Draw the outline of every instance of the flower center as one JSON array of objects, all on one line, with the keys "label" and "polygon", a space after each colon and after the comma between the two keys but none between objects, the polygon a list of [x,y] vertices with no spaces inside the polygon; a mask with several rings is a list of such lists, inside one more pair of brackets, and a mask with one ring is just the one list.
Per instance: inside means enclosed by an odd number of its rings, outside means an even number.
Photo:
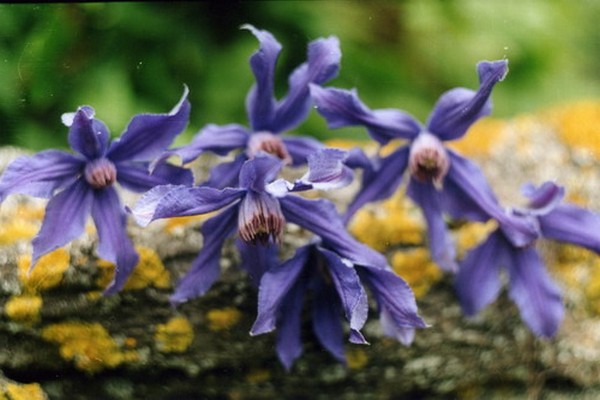
[{"label": "flower center", "polygon": [[411,145],[409,157],[409,171],[414,178],[422,182],[428,182],[432,181],[436,188],[441,188],[443,180],[448,171],[450,162],[447,152],[440,140],[435,136],[427,132],[421,132]]},{"label": "flower center", "polygon": [[277,243],[280,243],[285,225],[285,219],[283,215],[278,200],[266,194],[260,194],[249,192],[243,200],[240,206],[238,217],[238,228],[240,237],[244,242],[254,244],[260,243],[264,245],[268,244],[270,239]]},{"label": "flower center", "polygon": [[85,168],[84,175],[87,182],[93,187],[97,189],[101,189],[111,185],[116,181],[117,176],[117,172],[116,168],[112,162],[105,158],[99,158],[92,161],[88,162]]},{"label": "flower center", "polygon": [[288,152],[286,147],[281,138],[269,132],[263,131],[265,132],[256,132],[251,135],[248,143],[247,154],[249,158],[253,158],[261,151],[268,153],[277,157],[289,165],[292,161],[291,157]]}]

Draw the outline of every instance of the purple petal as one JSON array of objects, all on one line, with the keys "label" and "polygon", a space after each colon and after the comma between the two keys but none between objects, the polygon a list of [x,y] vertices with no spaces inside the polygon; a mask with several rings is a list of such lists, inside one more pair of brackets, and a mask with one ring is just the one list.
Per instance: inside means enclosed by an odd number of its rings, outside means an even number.
[{"label": "purple petal", "polygon": [[273,122],[271,126],[271,131],[275,133],[282,132],[292,129],[301,123],[307,116],[310,110],[311,104],[310,94],[308,85],[309,83],[322,84],[337,76],[340,66],[341,52],[339,46],[339,41],[336,37],[332,37],[318,39],[310,43],[308,47],[308,55],[307,62],[298,67],[290,76],[289,81],[289,90],[287,96],[277,103]]},{"label": "purple petal", "polygon": [[342,257],[348,259],[355,264],[370,265],[384,269],[387,265],[387,261],[384,256],[353,238],[347,231],[333,203],[324,199],[316,200],[310,200],[294,195],[289,195],[280,199],[281,209],[287,221],[298,225],[321,237],[324,246],[337,253]]},{"label": "purple petal", "polygon": [[416,332],[414,328],[410,328],[398,326],[395,324],[392,316],[388,310],[384,307],[381,307],[380,314],[380,322],[384,335],[393,338],[405,346],[410,346],[414,340],[414,337]]},{"label": "purple petal", "polygon": [[427,222],[428,229],[429,245],[432,259],[445,271],[456,272],[458,268],[455,259],[456,254],[453,242],[447,228],[443,215],[443,211],[439,193],[431,183],[421,183],[412,178],[407,189],[407,194],[422,210]]},{"label": "purple petal", "polygon": [[138,262],[139,258],[126,232],[126,215],[115,190],[109,187],[102,190],[96,190],[94,193],[94,201],[91,212],[98,233],[99,243],[97,251],[100,257],[117,265],[114,278],[104,292],[107,295],[113,294],[120,290],[124,285]]},{"label": "purple petal", "polygon": [[573,205],[564,204],[556,207],[550,213],[538,217],[541,231],[544,237],[584,247],[597,253],[600,253],[600,215]]},{"label": "purple petal", "polygon": [[379,160],[380,162],[374,170],[364,170],[361,189],[349,205],[344,218],[348,220],[363,206],[368,203],[389,198],[397,190],[401,183],[406,168],[408,163],[409,153],[409,146],[403,146],[398,149],[388,156]]},{"label": "purple petal", "polygon": [[241,153],[236,156],[234,160],[230,162],[223,162],[211,168],[209,179],[201,184],[207,186],[219,189],[222,189],[228,187],[237,187],[240,173],[243,165],[248,159],[245,153]]},{"label": "purple petal", "polygon": [[361,265],[357,267],[360,278],[368,284],[380,307],[385,309],[389,314],[390,319],[397,327],[410,328],[425,328],[427,325],[418,314],[416,301],[412,290],[404,280],[390,270]]},{"label": "purple petal", "polygon": [[282,139],[286,147],[289,154],[292,158],[292,166],[306,165],[307,159],[309,155],[325,147],[321,142],[311,137],[289,136],[283,136]]},{"label": "purple petal", "polygon": [[121,162],[116,164],[117,172],[117,181],[124,187],[131,191],[140,193],[151,189],[156,186],[169,184],[191,186],[193,183],[193,177],[192,173],[189,169],[183,168],[168,164],[159,164],[150,174],[148,171],[148,163]]},{"label": "purple petal", "polygon": [[293,286],[283,302],[281,306],[277,339],[276,349],[279,359],[288,372],[293,365],[294,361],[302,354],[301,331],[302,313],[302,307],[306,288],[304,282],[300,281]]},{"label": "purple petal", "polygon": [[84,161],[68,153],[57,150],[46,150],[31,156],[23,156],[17,158],[9,164],[0,179],[0,202],[4,201],[7,196],[12,193],[16,193],[25,194],[37,197],[49,198],[53,195],[55,191],[66,186],[74,181],[81,173],[84,167]]},{"label": "purple petal", "polygon": [[280,43],[268,32],[264,30],[259,30],[250,25],[245,25],[241,27],[250,30],[259,41],[261,47],[250,57],[250,65],[256,80],[256,84],[251,89],[246,99],[246,108],[251,127],[255,131],[270,130],[274,114],[275,103],[273,87],[274,83],[274,71],[281,48]]},{"label": "purple petal", "polygon": [[336,128],[359,125],[365,126],[372,138],[382,145],[387,143],[391,140],[396,138],[413,139],[422,130],[422,126],[410,115],[399,110],[385,109],[372,111],[361,102],[355,89],[351,90],[332,88],[323,88],[311,83],[310,88],[312,97],[316,104],[317,110],[326,120],[329,128]]},{"label": "purple petal", "polygon": [[102,121],[93,118],[95,113],[94,108],[87,106],[82,106],[74,113],[67,113],[63,114],[62,119],[63,123],[69,127],[68,142],[72,149],[83,155],[88,159],[94,159],[104,155],[107,147],[110,136],[108,130]]},{"label": "purple petal", "polygon": [[265,154],[249,160],[244,163],[241,169],[239,177],[239,184],[241,188],[253,190],[260,193],[265,191],[265,185],[273,181],[283,166],[281,159]]},{"label": "purple petal", "polygon": [[188,123],[191,106],[187,98],[189,91],[185,86],[184,92],[180,100],[174,108],[167,114],[140,114],[133,117],[125,131],[120,138],[112,143],[107,155],[107,157],[116,162],[125,160],[136,161],[149,161],[161,155],[171,144],[177,135],[183,131]]},{"label": "purple petal", "polygon": [[491,110],[491,102],[489,98],[494,85],[504,79],[508,71],[508,62],[504,60],[490,62],[486,61],[478,63],[477,68],[479,76],[480,86],[477,92],[463,88],[455,88],[443,94],[434,107],[427,124],[429,131],[437,136],[442,140],[450,140],[457,139],[464,135],[471,125],[483,116],[490,114]]},{"label": "purple petal", "polygon": [[237,227],[237,210],[234,206],[223,211],[216,216],[209,219],[204,222],[201,229],[204,239],[202,248],[186,274],[179,282],[173,294],[171,295],[170,300],[173,304],[177,304],[185,302],[190,299],[204,295],[210,288],[220,275],[220,265],[221,253],[224,242],[227,238],[233,235]]},{"label": "purple petal", "polygon": [[465,258],[461,263],[455,281],[455,289],[461,305],[464,314],[471,316],[475,315],[486,306],[494,301],[497,297],[501,288],[500,273],[500,267],[511,261],[509,257],[511,246],[502,236],[500,232],[496,231],[489,236],[484,242],[468,252]]},{"label": "purple petal", "polygon": [[537,188],[530,184],[524,185],[522,191],[525,196],[529,198],[528,209],[528,213],[539,216],[547,214],[553,210],[563,199],[565,194],[565,189],[561,186],[559,186],[552,182],[546,182]]},{"label": "purple petal", "polygon": [[91,211],[94,193],[84,180],[80,179],[52,198],[48,203],[41,229],[32,242],[33,250],[31,265],[34,266],[39,258],[43,255],[62,246],[78,237],[83,233],[87,219]]},{"label": "purple petal", "polygon": [[144,194],[130,211],[140,226],[145,226],[155,219],[205,214],[225,207],[241,199],[246,194],[245,190],[231,188],[220,190],[208,187],[193,187],[169,185],[165,185],[155,187]]},{"label": "purple petal", "polygon": [[298,280],[308,261],[312,247],[310,246],[305,246],[298,249],[293,257],[288,260],[281,265],[270,269],[264,274],[260,282],[258,298],[258,315],[251,330],[250,334],[254,336],[274,330],[279,310],[286,296]]},{"label": "purple petal", "polygon": [[347,152],[342,150],[330,148],[326,148],[312,154],[308,158],[308,171],[300,180],[301,183],[308,185],[315,189],[322,190],[329,190],[343,187],[348,185],[352,182],[354,175],[351,169],[347,167],[344,163],[348,156]]},{"label": "purple petal", "polygon": [[511,254],[511,262],[508,266],[510,280],[509,297],[517,304],[523,320],[536,335],[546,337],[551,337],[555,335],[564,316],[564,307],[560,291],[546,271],[542,261],[533,247],[522,249],[515,249]]},{"label": "purple petal", "polygon": [[241,268],[247,272],[254,284],[258,287],[265,272],[277,266],[278,260],[278,255],[279,247],[272,243],[263,246],[261,243],[253,244],[249,244],[239,239],[235,241],[241,257]]},{"label": "purple petal", "polygon": [[314,304],[312,308],[313,330],[317,338],[324,348],[335,358],[341,363],[345,363],[344,338],[342,326],[340,319],[341,311],[339,307],[339,301],[331,287],[326,286],[322,278],[314,279],[319,283],[313,288]]}]

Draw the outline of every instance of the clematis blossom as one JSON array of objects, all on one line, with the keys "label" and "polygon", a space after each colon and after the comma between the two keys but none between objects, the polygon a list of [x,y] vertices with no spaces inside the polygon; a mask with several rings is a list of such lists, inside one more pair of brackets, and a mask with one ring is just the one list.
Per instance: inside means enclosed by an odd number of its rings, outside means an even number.
[{"label": "clematis blossom", "polygon": [[509,282],[508,294],[516,304],[524,321],[537,336],[551,337],[556,334],[564,315],[564,308],[560,289],[547,272],[542,259],[536,249],[536,245],[540,240],[549,239],[575,244],[600,254],[600,216],[583,208],[562,202],[564,189],[551,182],[547,182],[536,188],[531,185],[525,186],[523,192],[529,199],[527,207],[508,209],[506,213],[528,221],[537,227],[537,237],[524,246],[516,246],[512,237],[514,230],[510,223],[499,222],[498,228],[482,243],[468,253],[462,262],[456,277],[455,288],[464,313],[469,316],[474,315],[497,298],[501,289],[500,269],[507,270]]},{"label": "clematis blossom", "polygon": [[138,261],[138,256],[126,232],[126,215],[120,201],[116,187],[117,183],[124,188],[136,192],[146,191],[156,185],[169,183],[192,185],[193,177],[189,170],[164,163],[155,169],[152,175],[148,174],[149,163],[167,149],[177,135],[185,129],[189,117],[190,107],[187,86],[178,104],[168,114],[141,114],[134,116],[120,138],[111,141],[108,129],[102,121],[94,118],[95,110],[88,106],[79,107],[76,112],[63,114],[62,122],[69,127],[68,142],[75,154],[59,150],[46,150],[34,155],[17,158],[7,167],[0,180],[0,203],[10,194],[17,193],[49,199],[40,231],[33,240],[32,268],[41,256],[66,244],[81,235],[89,216],[93,219],[99,238],[98,253],[100,257],[114,263],[116,267],[115,277],[104,293],[111,294],[121,289]]},{"label": "clematis blossom", "polygon": [[[456,271],[455,250],[447,231],[443,214],[448,213],[456,218],[484,221],[491,215],[499,220],[507,218],[481,172],[476,165],[445,146],[444,142],[460,139],[475,121],[491,112],[490,94],[496,83],[504,79],[508,69],[506,60],[489,62],[485,60],[477,65],[480,85],[477,91],[464,88],[455,88],[443,94],[436,103],[425,125],[406,112],[394,109],[370,110],[359,98],[356,91],[310,85],[310,89],[318,111],[326,120],[330,128],[358,125],[364,126],[372,138],[382,146],[394,139],[405,139],[406,143],[387,156],[374,158],[374,169],[365,169],[361,188],[349,206],[345,216],[347,221],[355,212],[367,203],[388,198],[399,188],[406,170],[409,174],[407,193],[422,210],[428,225],[430,247],[433,259],[443,270]],[[516,223],[514,228],[522,232],[521,237],[514,236],[515,240],[527,241],[532,234],[528,226],[521,226]]]}]

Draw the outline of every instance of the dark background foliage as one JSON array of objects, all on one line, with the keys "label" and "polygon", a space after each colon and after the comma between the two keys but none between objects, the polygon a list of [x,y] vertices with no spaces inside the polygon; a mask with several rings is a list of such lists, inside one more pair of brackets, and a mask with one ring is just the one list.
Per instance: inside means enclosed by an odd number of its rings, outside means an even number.
[{"label": "dark background foliage", "polygon": [[[119,135],[134,114],[145,112],[167,112],[178,101],[184,83],[189,86],[192,111],[190,125],[178,142],[187,142],[205,123],[247,123],[243,99],[253,82],[247,60],[257,47],[257,40],[247,31],[238,29],[245,22],[272,32],[284,46],[277,69],[277,95],[282,96],[287,89],[287,74],[305,59],[307,42],[321,36],[336,35],[340,38],[343,54],[341,75],[329,84],[347,88],[356,87],[364,101],[372,108],[401,108],[424,120],[436,99],[445,90],[456,86],[477,87],[475,64],[482,59],[509,58],[510,74],[494,91],[495,115],[505,117],[576,99],[600,97],[600,31],[596,28],[600,10],[600,1],[542,0],[512,0],[485,2],[477,0],[414,0],[406,1],[242,1],[9,4],[0,5],[0,144],[14,144],[35,150],[66,146],[66,128],[60,123],[60,115],[85,104],[95,107],[98,118],[106,122],[114,135]],[[296,132],[324,138],[339,136],[365,137],[360,128],[330,132],[315,112]]]}]

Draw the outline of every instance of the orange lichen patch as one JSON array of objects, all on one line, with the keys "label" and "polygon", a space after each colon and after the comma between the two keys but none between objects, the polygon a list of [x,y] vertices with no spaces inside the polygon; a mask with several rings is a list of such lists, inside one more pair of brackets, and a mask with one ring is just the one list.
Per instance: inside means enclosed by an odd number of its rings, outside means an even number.
[{"label": "orange lichen patch", "polygon": [[[153,249],[146,247],[140,246],[136,248],[140,258],[138,263],[132,272],[129,278],[124,286],[124,290],[137,290],[152,286],[160,289],[169,288],[171,283],[169,272],[165,268],[158,254]],[[100,275],[97,281],[98,286],[104,288],[111,282],[114,276],[115,266],[113,263],[103,260],[97,260],[97,266],[99,267]]]},{"label": "orange lichen patch", "polygon": [[107,368],[114,368],[122,363],[139,361],[139,354],[135,351],[131,350],[127,351],[122,351],[116,342],[102,325],[98,323],[64,322],[45,327],[42,331],[42,337],[44,340],[56,343],[60,346],[59,350],[61,357],[67,360],[72,360],[78,369],[91,373],[98,372]]},{"label": "orange lichen patch", "polygon": [[4,314],[13,321],[25,324],[34,324],[40,321],[40,312],[43,302],[41,297],[37,295],[23,294],[25,295],[13,296],[6,302],[4,309]]},{"label": "orange lichen patch", "polygon": [[46,400],[49,399],[39,384],[35,383],[25,384],[7,383],[2,386],[3,393],[0,392],[0,399],[21,400]]},{"label": "orange lichen patch", "polygon": [[415,293],[415,297],[420,298],[426,294],[430,289],[432,285],[441,280],[443,274],[440,269],[431,259],[428,250],[424,248],[415,248],[408,250],[398,251],[393,254],[391,261],[391,265],[394,271],[408,283]]},{"label": "orange lichen patch", "polygon": [[161,324],[157,326],[154,338],[157,349],[162,352],[169,353],[180,353],[186,351],[192,342],[194,337],[193,327],[185,317],[179,316],[171,319],[165,324]]},{"label": "orange lichen patch", "polygon": [[497,228],[497,223],[491,220],[485,223],[476,222],[468,223],[455,230],[454,232],[456,240],[457,254],[459,259],[463,258],[466,252],[473,248],[486,239],[489,234],[495,229]]},{"label": "orange lichen patch", "polygon": [[556,128],[560,138],[568,145],[573,147],[587,149],[596,157],[600,157],[600,102],[595,100],[586,100],[563,106],[554,108],[543,114]]},{"label": "orange lichen patch", "polygon": [[507,127],[507,122],[503,120],[487,117],[479,120],[471,126],[465,135],[461,138],[457,140],[447,142],[448,146],[457,151],[463,155],[473,157],[481,157],[489,155],[494,145],[498,143],[500,138]]},{"label": "orange lichen patch", "polygon": [[368,357],[366,352],[362,349],[356,348],[352,348],[346,352],[346,359],[348,368],[356,370],[364,368],[368,362]]},{"label": "orange lichen patch", "polygon": [[68,268],[70,264],[70,256],[68,251],[63,248],[60,248],[41,257],[30,272],[31,255],[22,255],[17,259],[18,271],[18,276],[23,286],[25,292],[34,293],[52,288],[58,285],[61,281],[65,272]]},{"label": "orange lichen patch", "polygon": [[241,315],[240,311],[232,307],[227,307],[220,309],[213,309],[208,311],[206,316],[209,324],[209,329],[213,331],[221,331],[229,329],[239,322]]},{"label": "orange lichen patch", "polygon": [[41,220],[44,214],[44,209],[40,207],[36,207],[29,205],[18,205],[10,213],[10,218],[8,218],[0,224],[0,245],[9,245],[21,240],[31,240],[38,232]]},{"label": "orange lichen patch", "polygon": [[246,376],[246,380],[250,383],[260,383],[268,381],[271,377],[271,374],[269,370],[265,369],[254,369],[247,373]]},{"label": "orange lichen patch", "polygon": [[362,242],[379,251],[383,251],[391,247],[399,245],[418,245],[423,243],[425,226],[421,213],[401,192],[390,199],[372,207],[365,207],[356,214],[351,222],[350,230],[355,237]]},{"label": "orange lichen patch", "polygon": [[191,224],[195,225],[199,225],[200,223],[213,216],[216,213],[208,213],[208,214],[170,218],[166,220],[164,228],[167,233],[174,233],[178,229],[185,227]]}]

